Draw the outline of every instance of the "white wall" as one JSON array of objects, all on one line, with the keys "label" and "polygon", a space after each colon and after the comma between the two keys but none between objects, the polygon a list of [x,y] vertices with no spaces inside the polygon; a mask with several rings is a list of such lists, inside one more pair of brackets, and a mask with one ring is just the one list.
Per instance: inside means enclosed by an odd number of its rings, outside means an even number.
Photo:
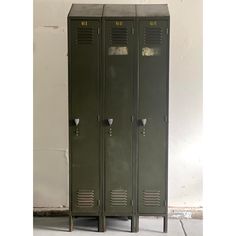
[{"label": "white wall", "polygon": [[136,1],[129,0],[117,1],[112,0],[108,1],[48,0],[34,0],[34,7],[34,207],[68,207],[68,152],[67,103],[67,31],[66,24],[68,12],[72,3],[168,3],[171,17],[170,80],[170,119],[169,142],[169,205],[180,207],[197,207],[202,206],[202,177],[201,154],[202,112],[202,0]]}]

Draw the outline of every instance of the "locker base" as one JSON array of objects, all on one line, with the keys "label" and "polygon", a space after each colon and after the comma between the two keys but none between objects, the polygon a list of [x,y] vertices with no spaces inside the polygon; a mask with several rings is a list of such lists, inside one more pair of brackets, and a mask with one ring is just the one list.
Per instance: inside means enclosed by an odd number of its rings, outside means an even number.
[{"label": "locker base", "polygon": [[106,230],[106,220],[105,216],[99,216],[98,219],[98,232],[105,232]]},{"label": "locker base", "polygon": [[72,232],[73,228],[73,218],[71,214],[69,216],[69,232]]},{"label": "locker base", "polygon": [[[140,215],[141,216],[151,216],[162,217],[163,219],[163,233],[167,233],[168,231],[168,214],[153,214],[155,215],[151,214],[139,214],[138,219]],[[140,222],[137,222],[137,229],[139,226],[138,227],[139,223]]]},{"label": "locker base", "polygon": [[[132,215],[134,216],[130,216],[126,217],[131,219],[131,232],[135,233],[139,231],[139,215]],[[97,217],[98,221],[98,232],[105,232],[106,230],[106,216],[102,215],[104,216],[99,216]],[[155,215],[158,216],[162,216],[163,218],[163,232],[166,233],[167,233],[168,229],[168,215],[166,214],[164,215]],[[69,218],[69,232],[72,232],[73,230],[73,217],[70,213]],[[145,216],[147,216],[146,214]]]},{"label": "locker base", "polygon": [[163,232],[166,233],[167,233],[168,229],[168,216],[166,215],[164,216],[163,217]]},{"label": "locker base", "polygon": [[139,230],[139,216],[132,216],[131,219],[131,232],[138,232]]}]

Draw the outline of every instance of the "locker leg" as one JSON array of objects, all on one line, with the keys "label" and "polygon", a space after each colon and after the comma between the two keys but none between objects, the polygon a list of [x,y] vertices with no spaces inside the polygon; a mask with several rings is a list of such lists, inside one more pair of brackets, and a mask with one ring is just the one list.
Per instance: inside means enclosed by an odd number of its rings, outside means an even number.
[{"label": "locker leg", "polygon": [[139,230],[139,216],[135,215],[136,216],[132,216],[131,219],[131,232],[138,232]]},{"label": "locker leg", "polygon": [[73,228],[73,218],[71,214],[69,216],[69,232],[72,232]]},{"label": "locker leg", "polygon": [[105,216],[99,216],[98,219],[98,231],[101,232],[105,232],[106,224],[105,222],[106,218]]},{"label": "locker leg", "polygon": [[166,233],[167,233],[168,229],[168,215],[165,215],[163,218],[163,232]]}]

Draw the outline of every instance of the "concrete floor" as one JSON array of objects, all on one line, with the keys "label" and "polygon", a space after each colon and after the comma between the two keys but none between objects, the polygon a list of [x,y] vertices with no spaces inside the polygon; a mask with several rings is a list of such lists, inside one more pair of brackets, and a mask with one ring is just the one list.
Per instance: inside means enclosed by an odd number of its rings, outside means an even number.
[{"label": "concrete floor", "polygon": [[202,236],[202,220],[188,219],[169,219],[168,224],[168,234],[162,233],[162,218],[146,217],[140,217],[139,226],[139,232],[134,234],[130,234],[130,220],[119,219],[113,218],[107,218],[107,231],[104,233],[97,232],[97,220],[94,218],[77,218],[74,222],[74,231],[68,234],[68,217],[34,217],[34,236],[69,236],[78,235],[83,236],[108,235],[106,236],[113,235],[111,236],[120,235],[134,235],[153,236],[154,234],[162,236]]}]

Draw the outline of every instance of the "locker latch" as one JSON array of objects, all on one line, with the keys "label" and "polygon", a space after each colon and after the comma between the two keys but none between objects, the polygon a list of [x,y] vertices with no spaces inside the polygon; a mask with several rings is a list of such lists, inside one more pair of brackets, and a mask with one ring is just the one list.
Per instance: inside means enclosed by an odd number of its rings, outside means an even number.
[{"label": "locker latch", "polygon": [[146,135],[146,131],[145,128],[147,122],[147,118],[142,118],[144,119],[141,119],[142,126],[143,128],[141,133],[142,133],[144,137]]},{"label": "locker latch", "polygon": [[80,119],[78,118],[76,118],[75,117],[74,122],[76,126],[76,130],[75,133],[77,137],[79,134],[79,125]]},{"label": "locker latch", "polygon": [[107,120],[110,127],[109,130],[109,135],[111,138],[112,134],[112,130],[113,118],[108,118]]},{"label": "locker latch", "polygon": [[168,201],[164,200],[164,206],[167,206],[167,202]]}]

